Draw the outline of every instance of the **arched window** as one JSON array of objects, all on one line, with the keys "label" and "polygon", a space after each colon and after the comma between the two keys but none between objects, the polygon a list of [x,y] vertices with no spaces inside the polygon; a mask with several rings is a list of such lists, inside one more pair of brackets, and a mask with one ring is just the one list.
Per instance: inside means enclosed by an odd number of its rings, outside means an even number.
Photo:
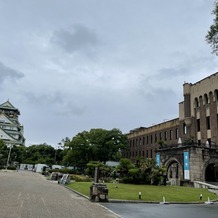
[{"label": "arched window", "polygon": [[204,103],[207,104],[208,104],[208,95],[206,94],[204,94]]},{"label": "arched window", "polygon": [[199,98],[199,106],[202,106],[203,104],[203,97],[201,95]]},{"label": "arched window", "polygon": [[195,98],[195,106],[196,108],[199,107],[199,103],[198,98]]},{"label": "arched window", "polygon": [[217,88],[214,92],[215,97],[215,101],[218,101],[218,92]]},{"label": "arched window", "polygon": [[213,102],[213,93],[211,92],[209,92],[209,103]]}]

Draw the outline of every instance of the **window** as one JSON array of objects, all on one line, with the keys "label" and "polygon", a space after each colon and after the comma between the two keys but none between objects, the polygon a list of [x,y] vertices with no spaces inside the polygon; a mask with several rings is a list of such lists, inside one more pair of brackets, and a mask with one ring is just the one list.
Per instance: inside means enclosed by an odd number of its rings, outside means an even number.
[{"label": "window", "polygon": [[152,145],[153,142],[153,135],[150,135],[150,139]]},{"label": "window", "polygon": [[196,108],[199,107],[199,103],[197,98],[195,98],[195,106]]},{"label": "window", "polygon": [[164,134],[164,139],[166,142],[167,138],[167,131],[165,131]]},{"label": "window", "polygon": [[155,134],[155,144],[157,141],[157,134]]},{"label": "window", "polygon": [[150,153],[150,157],[153,158],[153,150],[151,148]]},{"label": "window", "polygon": [[208,95],[206,93],[204,96],[204,100],[205,104],[208,104]]},{"label": "window", "polygon": [[160,140],[162,140],[162,133],[160,131],[159,136]]},{"label": "window", "polygon": [[176,128],[175,134],[175,138],[178,139],[179,137],[178,128]]},{"label": "window", "polygon": [[172,140],[172,130],[170,130],[170,140]]},{"label": "window", "polygon": [[187,127],[185,123],[183,123],[183,134],[187,134]]},{"label": "window", "polygon": [[218,90],[215,90],[215,98],[217,102],[218,100]]},{"label": "window", "polygon": [[197,119],[197,130],[199,133],[200,129],[200,119]]},{"label": "window", "polygon": [[210,128],[210,116],[206,117],[206,124],[208,131]]}]

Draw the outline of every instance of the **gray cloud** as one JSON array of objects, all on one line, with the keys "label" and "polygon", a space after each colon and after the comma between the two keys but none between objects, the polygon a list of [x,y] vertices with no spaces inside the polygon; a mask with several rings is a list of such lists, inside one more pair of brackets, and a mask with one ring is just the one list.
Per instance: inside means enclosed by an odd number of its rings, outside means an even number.
[{"label": "gray cloud", "polygon": [[0,63],[0,83],[4,82],[4,81],[9,79],[15,81],[18,79],[20,79],[24,77],[24,74],[20,72],[9,67],[8,67],[1,62]]},{"label": "gray cloud", "polygon": [[[78,96],[72,95],[74,94],[71,95],[72,99],[65,93],[61,91],[50,92],[40,93],[37,94],[31,91],[26,92],[26,90],[23,94],[23,98],[29,103],[27,104],[35,105],[33,106],[41,109],[39,110],[47,111],[47,108],[50,112],[50,115],[55,114],[61,117],[61,116],[65,117],[66,116],[81,116],[85,111],[85,107],[86,109],[85,103],[82,101],[77,101]],[[52,110],[49,109],[52,108]]]},{"label": "gray cloud", "polygon": [[[147,126],[178,116],[178,103],[183,99],[182,86],[184,81],[193,83],[217,71],[218,66],[217,57],[212,55],[210,48],[205,41],[205,36],[212,19],[211,12],[214,0],[184,0],[170,1],[152,0],[148,1],[138,0],[136,5],[133,1],[121,0],[117,1],[87,0],[78,1],[40,0],[35,1],[21,0],[22,4],[18,1],[1,1],[0,25],[2,30],[0,36],[0,71],[1,103],[6,99],[10,99],[11,103],[21,111],[21,122],[24,126],[27,143],[45,142],[54,144],[66,136],[71,137],[81,131],[95,127],[110,128],[116,127],[126,132],[139,126]],[[14,88],[5,88],[12,84]]]},{"label": "gray cloud", "polygon": [[99,44],[99,42],[96,33],[91,29],[81,24],[75,24],[69,29],[65,30],[61,30],[55,31],[51,39],[51,43],[56,44],[67,52],[71,53],[81,51],[87,51],[94,49],[95,46]]}]

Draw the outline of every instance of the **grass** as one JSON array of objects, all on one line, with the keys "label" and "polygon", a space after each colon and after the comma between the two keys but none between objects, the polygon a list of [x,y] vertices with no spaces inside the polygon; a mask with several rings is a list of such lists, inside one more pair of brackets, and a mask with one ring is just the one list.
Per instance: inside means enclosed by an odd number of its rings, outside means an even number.
[{"label": "grass", "polygon": [[[170,202],[191,203],[204,202],[208,200],[208,196],[212,200],[218,199],[217,195],[210,192],[206,189],[200,189],[187,187],[175,186],[160,186],[142,185],[122,184],[104,183],[107,185],[109,192],[108,197],[109,199],[132,200],[139,200],[138,194],[141,192],[141,200],[151,202],[159,202],[163,200],[163,197],[165,197],[166,201]],[[84,195],[89,196],[90,185],[93,183],[89,182],[74,182],[67,185],[69,187],[83,194]],[[204,195],[203,196],[200,202],[200,194]]]}]

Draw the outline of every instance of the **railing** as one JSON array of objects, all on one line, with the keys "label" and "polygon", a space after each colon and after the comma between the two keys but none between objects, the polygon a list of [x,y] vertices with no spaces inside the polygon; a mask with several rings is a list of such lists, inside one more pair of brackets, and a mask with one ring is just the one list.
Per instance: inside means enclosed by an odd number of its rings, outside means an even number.
[{"label": "railing", "polygon": [[209,183],[199,181],[195,181],[193,182],[194,184],[195,189],[196,188],[200,188],[211,189],[218,190],[218,185],[214,185]]},{"label": "railing", "polygon": [[205,144],[200,144],[200,145],[196,143],[189,143],[191,144],[187,143],[188,144],[184,143],[182,145],[174,144],[175,145],[171,145],[163,144],[165,145],[160,145],[158,150],[167,149],[179,148],[186,147],[197,147],[211,149],[218,149],[218,145],[214,144],[212,144],[208,146]]}]

